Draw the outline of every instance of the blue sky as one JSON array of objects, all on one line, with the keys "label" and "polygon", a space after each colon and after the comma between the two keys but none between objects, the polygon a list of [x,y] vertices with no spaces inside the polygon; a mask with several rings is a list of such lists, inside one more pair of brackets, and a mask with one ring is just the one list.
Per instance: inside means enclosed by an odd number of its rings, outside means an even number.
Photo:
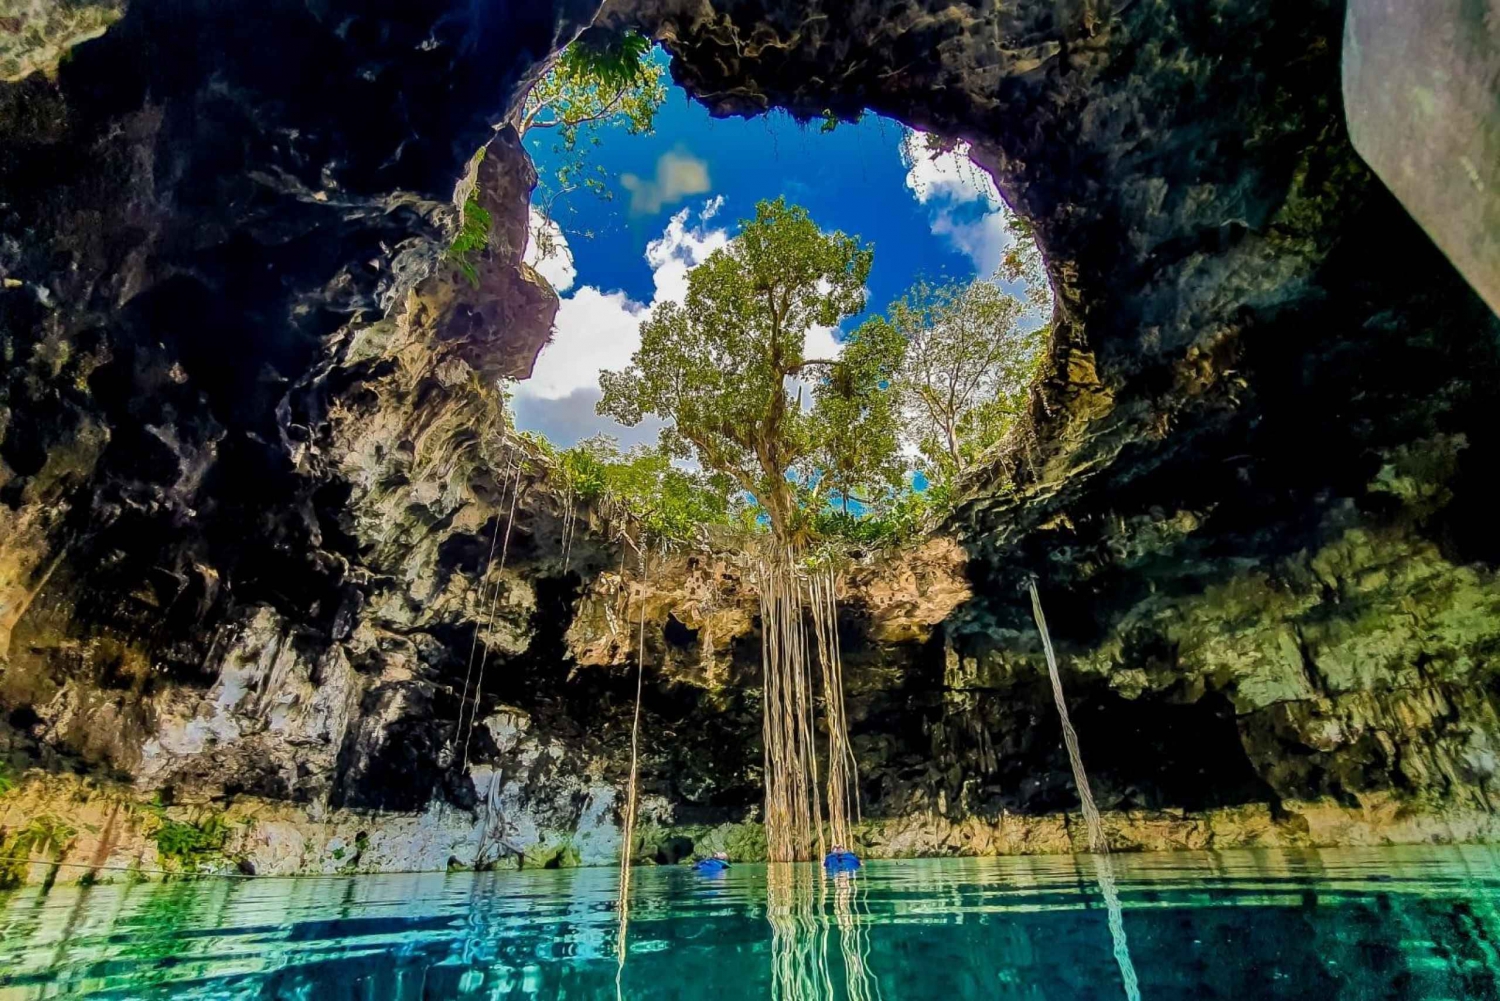
[{"label": "blue sky", "polygon": [[[516,385],[515,414],[521,429],[540,430],[561,447],[603,430],[627,443],[655,440],[657,424],[627,429],[594,414],[599,369],[624,367],[638,342],[637,327],[657,301],[682,298],[688,269],[727,242],[758,200],[782,195],[806,208],[821,227],[859,235],[875,247],[869,282],[869,310],[881,311],[919,276],[967,278],[992,271],[1009,239],[1001,204],[990,180],[958,152],[933,156],[898,124],[872,115],[828,133],[779,113],[754,119],[714,119],[673,86],[651,136],[630,136],[620,129],[607,130],[591,157],[604,170],[614,198],[605,200],[583,191],[570,194],[554,210],[566,247],[544,260],[529,257],[563,297],[552,342],[543,351],[532,379]],[[544,177],[556,164],[552,134],[536,129],[526,142]],[[840,331],[818,330],[807,341],[819,353],[837,350]],[[852,331],[860,317],[843,324]]]}]

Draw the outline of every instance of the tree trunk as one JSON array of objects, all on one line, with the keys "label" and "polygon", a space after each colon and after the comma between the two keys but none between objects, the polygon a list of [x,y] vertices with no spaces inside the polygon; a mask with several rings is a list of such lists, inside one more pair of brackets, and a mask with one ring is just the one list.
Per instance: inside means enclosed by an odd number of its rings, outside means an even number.
[{"label": "tree trunk", "polygon": [[783,475],[773,479],[774,485],[764,500],[766,509],[771,521],[773,534],[779,543],[790,542],[795,505],[790,486]]}]

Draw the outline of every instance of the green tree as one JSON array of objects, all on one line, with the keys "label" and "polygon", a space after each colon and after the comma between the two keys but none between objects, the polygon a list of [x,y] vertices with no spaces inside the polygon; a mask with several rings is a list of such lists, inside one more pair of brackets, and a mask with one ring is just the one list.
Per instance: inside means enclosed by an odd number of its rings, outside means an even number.
[{"label": "green tree", "polygon": [[[779,200],[761,202],[735,239],[690,272],[685,303],[663,303],[641,327],[641,344],[627,370],[602,374],[599,412],[632,427],[649,413],[669,421],[661,440],[671,455],[696,458],[704,468],[726,475],[759,501],[778,539],[791,539],[799,527],[797,495],[787,474],[828,453],[827,424],[803,408],[800,390],[794,396],[787,383],[797,379],[838,382],[839,360],[804,357],[804,339],[814,325],[831,326],[862,309],[873,251],[854,236],[820,231],[804,209]],[[807,500],[814,507],[826,499],[827,478],[819,478]]]},{"label": "green tree", "polygon": [[908,430],[929,465],[929,476],[942,480],[967,467],[979,453],[999,440],[1024,405],[1026,392],[1038,364],[1042,334],[1040,329],[1023,329],[1022,321],[1028,305],[999,289],[991,280],[916,284],[889,309],[889,322],[906,340],[905,358],[896,381]]},{"label": "green tree", "polygon": [[[461,208],[459,229],[447,251],[448,256],[473,287],[479,286],[479,277],[474,255],[488,246],[493,222],[491,215],[479,202],[477,192],[472,184]],[[469,169],[471,178],[477,175],[478,168],[485,155],[485,149],[481,148],[470,161]]]},{"label": "green tree", "polygon": [[[590,36],[570,44],[526,96],[517,130],[523,138],[536,131],[555,131],[560,162],[552,178],[544,181],[538,193],[538,209],[548,223],[555,218],[555,206],[559,198],[581,188],[607,198],[610,193],[602,165],[589,166],[588,153],[602,143],[602,131],[617,126],[632,135],[651,134],[655,116],[666,96],[663,65],[651,57],[651,41],[635,32],[626,34]],[[555,252],[553,229],[545,224],[531,235],[538,243],[538,256],[544,259]]]},{"label": "green tree", "polygon": [[895,393],[891,391],[901,364],[906,343],[899,332],[883,318],[874,318],[861,325],[850,337],[836,366],[831,366],[815,387],[812,415],[813,437],[818,447],[803,478],[805,482],[821,484],[830,495],[838,494],[844,514],[849,515],[849,501],[855,501],[865,510],[877,505],[902,485],[904,468],[898,461],[901,427],[900,413]]},{"label": "green tree", "polygon": [[673,465],[669,454],[658,448],[639,445],[622,454],[614,437],[601,434],[587,438],[558,455],[564,481],[578,500],[594,502],[605,499],[621,505],[652,537],[679,541],[692,540],[704,526],[727,526],[733,522],[738,511],[733,484],[726,475],[681,469]]},{"label": "green tree", "polygon": [[1053,294],[1042,256],[1037,244],[1033,227],[1020,216],[1007,212],[1005,222],[1014,240],[1003,254],[995,275],[1007,282],[1018,282],[1024,285],[1027,304],[1041,319],[1044,324],[1050,324],[1053,307]]}]

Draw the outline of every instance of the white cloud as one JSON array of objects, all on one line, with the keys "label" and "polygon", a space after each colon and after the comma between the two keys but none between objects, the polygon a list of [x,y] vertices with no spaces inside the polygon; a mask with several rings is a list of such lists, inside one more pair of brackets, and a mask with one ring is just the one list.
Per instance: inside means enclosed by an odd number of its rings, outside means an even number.
[{"label": "white cloud", "polygon": [[992,275],[1000,263],[1004,253],[1016,240],[1009,228],[1005,211],[1001,210],[984,213],[967,221],[960,221],[952,211],[941,210],[930,220],[933,234],[947,237],[953,246],[972,260],[978,273],[983,276]]},{"label": "white cloud", "polygon": [[684,208],[672,216],[661,237],[648,243],[645,257],[653,272],[656,301],[684,301],[687,293],[687,272],[716,250],[726,246],[729,241],[728,231],[722,228],[708,229],[704,224],[715,215],[723,202],[721,197],[708,201],[699,215],[699,226],[689,227],[690,209]]},{"label": "white cloud", "polygon": [[989,174],[971,160],[969,144],[959,141],[950,150],[930,146],[927,134],[915,131],[906,131],[899,146],[903,162],[907,167],[906,184],[920,203],[925,205],[931,201],[963,203],[982,201],[995,209],[1001,208],[1002,202],[998,190]]},{"label": "white cloud", "polygon": [[[680,301],[686,296],[688,270],[728,243],[728,231],[704,225],[722,205],[722,199],[712,199],[698,212],[695,225],[691,208],[682,209],[672,217],[661,236],[648,244],[645,257],[653,272],[655,291],[651,304],[635,301],[622,291],[605,291],[593,286],[583,286],[561,301],[552,340],[542,349],[531,378],[516,385],[517,396],[546,401],[561,401],[591,389],[597,394],[599,375],[601,371],[626,367],[640,342],[639,327],[659,302]],[[610,422],[600,417],[601,427]]]},{"label": "white cloud", "polygon": [[804,338],[804,359],[836,359],[841,357],[845,345],[837,336],[838,328],[815,325],[809,329]]},{"label": "white cloud", "polygon": [[970,258],[979,274],[988,276],[996,269],[1004,252],[1015,240],[1007,225],[1007,209],[992,178],[970,158],[968,144],[960,141],[948,150],[931,145],[926,134],[909,130],[904,134],[899,147],[903,163],[907,166],[906,185],[920,204],[931,205],[930,224],[933,234],[945,237],[954,248]]},{"label": "white cloud", "polygon": [[707,162],[680,148],[662,154],[657,160],[654,178],[643,179],[632,173],[624,173],[620,179],[622,186],[631,193],[630,210],[631,214],[654,214],[667,205],[674,204],[689,196],[707,192],[711,187]]},{"label": "white cloud", "polygon": [[559,225],[533,208],[530,212],[527,246],[522,259],[534,268],[560,293],[572,287],[576,274],[575,263],[568,243]]},{"label": "white cloud", "polygon": [[516,388],[519,394],[542,399],[560,399],[580,390],[597,385],[600,370],[625,368],[639,342],[638,326],[647,313],[646,307],[632,300],[622,291],[604,292],[592,286],[582,286],[571,296],[562,299],[555,323],[554,337],[541,351],[531,377]]}]

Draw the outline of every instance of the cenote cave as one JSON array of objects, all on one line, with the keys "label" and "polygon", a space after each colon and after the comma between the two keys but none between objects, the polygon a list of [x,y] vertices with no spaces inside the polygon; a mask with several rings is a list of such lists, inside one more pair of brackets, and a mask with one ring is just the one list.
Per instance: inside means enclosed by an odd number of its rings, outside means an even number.
[{"label": "cenote cave", "polygon": [[0,998],[205,998],[1500,999],[1500,547],[1491,488],[1500,446],[1500,7],[1463,0],[76,0],[0,1]]}]

